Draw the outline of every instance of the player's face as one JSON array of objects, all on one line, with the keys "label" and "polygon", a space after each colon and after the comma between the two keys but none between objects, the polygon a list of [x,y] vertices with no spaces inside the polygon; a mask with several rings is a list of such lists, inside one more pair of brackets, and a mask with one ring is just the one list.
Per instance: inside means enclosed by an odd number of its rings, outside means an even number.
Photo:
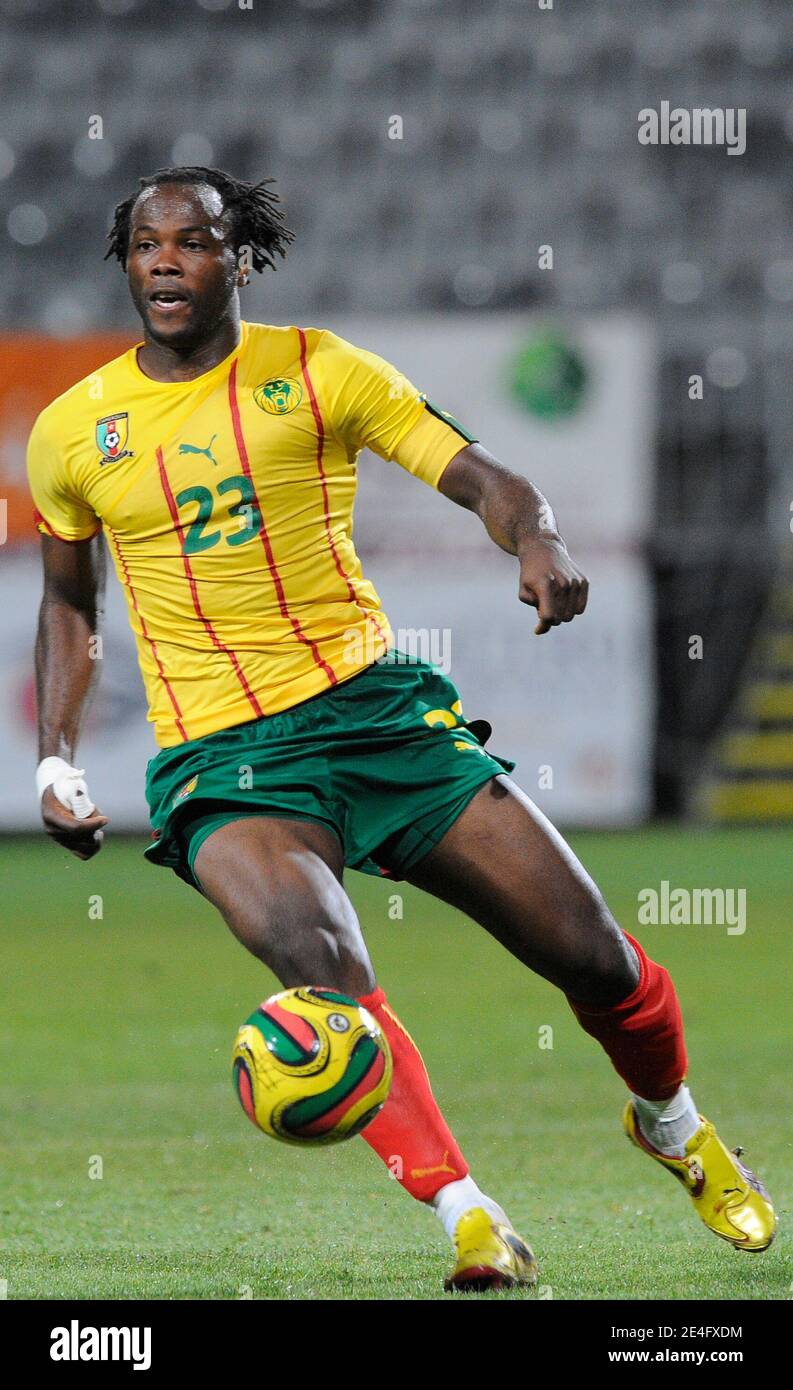
[{"label": "player's face", "polygon": [[211,337],[227,314],[240,279],[235,254],[227,239],[229,228],[218,191],[206,185],[164,184],[143,190],[132,210],[127,266],[131,296],[150,338],[163,346],[196,345]]}]

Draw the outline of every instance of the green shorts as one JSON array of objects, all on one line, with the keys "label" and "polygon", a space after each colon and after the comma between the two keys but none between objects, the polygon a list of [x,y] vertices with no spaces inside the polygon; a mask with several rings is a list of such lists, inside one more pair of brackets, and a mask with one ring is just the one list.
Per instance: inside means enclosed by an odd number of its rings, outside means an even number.
[{"label": "green shorts", "polygon": [[154,839],[144,852],[150,861],[167,866],[200,891],[194,868],[197,852],[209,834],[228,821],[258,815],[310,820],[325,825],[339,837],[347,866],[378,876],[402,878],[442,837],[483,782],[514,768],[515,763],[487,753],[483,745],[491,730],[484,721],[464,721],[457,689],[436,667],[395,650],[340,685],[277,714],[256,719],[161,751],[147,766],[146,787]]}]

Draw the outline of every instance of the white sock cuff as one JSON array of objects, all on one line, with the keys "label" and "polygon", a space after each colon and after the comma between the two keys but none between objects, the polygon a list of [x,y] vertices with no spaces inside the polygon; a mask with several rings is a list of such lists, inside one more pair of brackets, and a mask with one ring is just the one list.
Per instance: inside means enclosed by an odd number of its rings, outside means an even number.
[{"label": "white sock cuff", "polygon": [[508,1219],[502,1208],[494,1201],[482,1192],[470,1174],[463,1178],[456,1180],[443,1186],[429,1202],[441,1221],[450,1239],[453,1240],[456,1226],[462,1215],[473,1208],[480,1207],[486,1210],[498,1221],[508,1224]]},{"label": "white sock cuff", "polygon": [[692,1108],[693,1104],[689,1089],[685,1084],[681,1084],[673,1096],[661,1101],[649,1101],[637,1096],[633,1096],[634,1103],[641,1114],[652,1116],[660,1123],[671,1123],[680,1119]]}]

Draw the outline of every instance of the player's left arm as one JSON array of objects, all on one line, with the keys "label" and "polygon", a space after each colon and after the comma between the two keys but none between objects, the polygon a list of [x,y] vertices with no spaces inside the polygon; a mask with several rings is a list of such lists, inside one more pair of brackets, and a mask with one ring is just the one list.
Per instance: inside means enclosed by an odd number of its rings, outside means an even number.
[{"label": "player's left arm", "polygon": [[519,600],[537,609],[539,620],[534,632],[540,635],[584,612],[588,595],[588,580],[572,559],[558,530],[553,510],[541,492],[527,479],[510,471],[478,443],[472,443],[456,454],[446,466],[437,484],[438,490],[453,501],[478,515],[492,540],[505,551],[518,557],[520,567]]}]

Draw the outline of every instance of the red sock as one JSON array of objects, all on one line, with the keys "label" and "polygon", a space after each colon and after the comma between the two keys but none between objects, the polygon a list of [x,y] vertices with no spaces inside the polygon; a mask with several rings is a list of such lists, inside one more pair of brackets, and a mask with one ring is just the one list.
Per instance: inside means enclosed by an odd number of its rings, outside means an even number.
[{"label": "red sock", "polygon": [[362,1132],[362,1137],[387,1165],[404,1188],[418,1200],[429,1201],[443,1186],[467,1176],[468,1166],[436,1103],[422,1058],[412,1039],[387,1005],[384,991],[377,987],[372,993],[359,997],[359,1002],[374,1015],[387,1037],[393,1057],[393,1077],[388,1099],[380,1112]]},{"label": "red sock", "polygon": [[668,971],[647,957],[639,942],[625,933],[637,956],[640,967],[640,978],[636,989],[620,1003],[605,1008],[567,999],[584,1030],[600,1042],[617,1072],[636,1095],[649,1100],[663,1100],[674,1094],[686,1075],[687,1061],[681,1012],[674,985]]}]

